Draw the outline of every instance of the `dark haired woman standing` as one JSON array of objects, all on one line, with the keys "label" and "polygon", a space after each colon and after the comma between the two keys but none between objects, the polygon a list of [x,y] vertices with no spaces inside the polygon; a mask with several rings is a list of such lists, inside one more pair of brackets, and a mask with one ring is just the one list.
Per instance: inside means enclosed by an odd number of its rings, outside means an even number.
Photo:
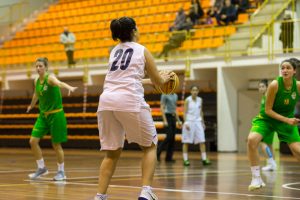
[{"label": "dark haired woman standing", "polygon": [[48,171],[45,165],[41,150],[39,144],[40,139],[46,134],[50,132],[52,141],[52,145],[56,153],[57,159],[58,171],[53,180],[60,181],[66,179],[64,171],[64,153],[60,143],[67,142],[67,124],[63,109],[62,102],[62,98],[60,88],[64,88],[69,90],[69,95],[77,89],[77,87],[73,87],[65,83],[60,81],[53,75],[49,75],[48,70],[48,58],[38,58],[35,63],[37,72],[39,76],[34,82],[35,86],[35,91],[33,95],[31,103],[27,109],[27,114],[33,108],[39,100],[39,109],[40,113],[35,123],[31,136],[30,141],[30,145],[38,166],[38,168],[35,173],[29,174],[29,179],[36,179],[43,175],[47,175]]},{"label": "dark haired woman standing", "polygon": [[287,143],[294,156],[300,161],[300,138],[297,126],[300,120],[294,117],[294,112],[296,104],[299,99],[300,82],[293,77],[295,76],[297,63],[289,59],[283,61],[280,66],[281,76],[271,82],[267,90],[265,113],[261,113],[260,117],[255,120],[252,124],[251,132],[248,137],[248,158],[250,162],[252,175],[252,181],[248,188],[251,191],[265,186],[265,185],[260,175],[260,171],[258,150],[258,146],[261,141],[271,133],[275,131],[278,135],[280,141]]},{"label": "dark haired woman standing", "polygon": [[201,152],[202,164],[206,166],[206,165],[210,165],[211,163],[207,157],[206,151],[205,136],[205,126],[203,114],[203,110],[202,108],[203,102],[202,98],[198,97],[199,91],[199,90],[198,86],[192,86],[191,89],[191,96],[190,96],[185,99],[184,108],[184,124],[182,130],[182,141],[183,145],[182,149],[183,153],[183,165],[185,166],[189,166],[190,164],[188,157],[188,145],[191,144],[199,144],[199,148]]},{"label": "dark haired woman standing", "polygon": [[[121,41],[111,52],[109,60],[109,68],[105,79],[103,92],[99,98],[98,117],[99,133],[101,145],[101,149],[106,153],[99,170],[99,181],[98,192],[94,199],[97,200],[103,200],[107,199],[107,189],[119,158],[124,144],[125,135],[129,143],[133,142],[139,144],[143,152],[142,165],[142,186],[139,200],[154,200],[158,199],[152,191],[151,186],[154,174],[156,162],[156,147],[158,138],[149,107],[144,98],[144,91],[142,83],[161,85],[170,80],[174,72],[161,71],[163,72],[158,72],[152,56],[146,48],[136,42],[139,34],[134,19],[127,17],[123,17],[119,19],[112,20],[110,27],[112,34],[112,39]],[[146,70],[150,80],[142,80],[145,75]]]}]

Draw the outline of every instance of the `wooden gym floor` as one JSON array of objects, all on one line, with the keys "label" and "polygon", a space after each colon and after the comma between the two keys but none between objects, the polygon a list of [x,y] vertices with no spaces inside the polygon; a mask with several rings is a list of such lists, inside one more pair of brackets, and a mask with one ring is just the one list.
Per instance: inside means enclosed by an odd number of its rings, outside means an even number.
[{"label": "wooden gym floor", "polygon": [[[280,168],[275,172],[266,172],[262,174],[263,178],[267,185],[265,188],[254,192],[248,192],[247,188],[251,178],[248,162],[245,154],[227,153],[211,153],[209,155],[213,163],[211,166],[203,167],[198,158],[199,153],[195,152],[191,153],[191,167],[183,167],[180,152],[176,152],[175,157],[176,163],[170,164],[163,161],[157,164],[157,168],[153,188],[160,200],[194,200],[204,199],[208,200],[217,199],[239,200],[244,199],[258,200],[273,199],[300,199],[300,165],[293,157],[286,155],[277,156],[277,162]],[[50,173],[45,177],[37,181],[32,181],[28,180],[28,174],[33,172],[36,166],[29,149],[0,149],[0,199],[11,200],[91,200],[97,191],[97,178],[100,161],[103,157],[103,153],[93,150],[65,150],[67,181],[63,182],[55,182],[51,180],[56,170],[56,161],[54,153],[51,149],[44,149],[44,156],[45,160]],[[114,200],[136,200],[140,190],[140,161],[141,153],[136,151],[124,151],[109,189],[109,199]]]}]

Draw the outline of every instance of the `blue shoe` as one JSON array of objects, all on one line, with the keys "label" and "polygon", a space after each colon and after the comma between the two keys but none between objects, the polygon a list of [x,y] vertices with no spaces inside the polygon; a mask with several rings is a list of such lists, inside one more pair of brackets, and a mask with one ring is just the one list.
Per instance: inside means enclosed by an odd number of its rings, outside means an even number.
[{"label": "blue shoe", "polygon": [[42,168],[38,168],[35,173],[32,173],[28,175],[31,180],[33,180],[37,179],[43,175],[47,175],[48,173],[48,171],[46,167]]},{"label": "blue shoe", "polygon": [[66,180],[66,177],[64,171],[58,171],[56,175],[54,176],[53,180],[56,181],[61,181]]}]

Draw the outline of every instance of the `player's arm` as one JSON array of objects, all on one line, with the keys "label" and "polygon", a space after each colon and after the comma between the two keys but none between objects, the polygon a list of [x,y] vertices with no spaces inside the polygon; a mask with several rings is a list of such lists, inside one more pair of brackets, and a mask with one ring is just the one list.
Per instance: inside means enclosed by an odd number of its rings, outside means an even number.
[{"label": "player's arm", "polygon": [[49,75],[48,82],[49,84],[54,86],[58,86],[58,87],[67,89],[69,91],[68,95],[70,95],[70,93],[75,91],[77,88],[78,87],[73,87],[69,85],[68,84],[61,81],[56,78],[55,76],[51,75],[50,77]]},{"label": "player's arm", "polygon": [[[30,104],[27,108],[27,111],[25,112],[29,113],[31,109],[32,110],[36,104],[38,100],[38,97],[35,91],[34,91],[32,99]],[[34,82],[34,87],[36,84],[37,78]]]},{"label": "player's arm", "polygon": [[142,84],[145,85],[153,85],[152,81],[150,80],[152,79],[147,78],[149,79],[142,79]]},{"label": "player's arm", "polygon": [[188,110],[188,100],[186,99],[184,103],[183,117],[184,123],[186,120],[186,114]]},{"label": "player's arm", "polygon": [[169,81],[170,80],[172,75],[173,75],[173,72],[168,71],[164,71],[160,72],[158,71],[156,65],[152,56],[150,52],[145,48],[144,50],[145,62],[145,68],[149,76],[152,83],[159,86],[163,85],[164,83]]},{"label": "player's arm", "polygon": [[266,104],[265,107],[265,113],[269,116],[275,119],[291,125],[297,125],[299,120],[295,118],[288,118],[277,113],[273,110],[273,107],[275,99],[278,89],[278,84],[277,80],[273,80],[275,81],[272,81],[267,90]]},{"label": "player's arm", "polygon": [[160,110],[161,112],[164,125],[164,126],[168,126],[168,124],[165,113],[165,102],[166,104],[165,100],[166,101],[164,96],[162,94],[161,99],[160,106]]}]

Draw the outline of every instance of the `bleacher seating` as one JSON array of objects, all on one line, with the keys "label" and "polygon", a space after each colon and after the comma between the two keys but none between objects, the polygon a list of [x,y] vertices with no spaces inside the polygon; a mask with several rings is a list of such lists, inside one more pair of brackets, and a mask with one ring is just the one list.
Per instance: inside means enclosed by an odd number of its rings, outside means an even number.
[{"label": "bleacher seating", "polygon": [[[40,14],[34,22],[27,24],[24,31],[17,32],[14,39],[4,43],[4,48],[0,49],[0,65],[19,65],[33,62],[36,57],[46,56],[52,61],[62,61],[66,59],[63,47],[59,42],[59,36],[63,30],[63,26],[68,26],[70,30],[75,33],[77,40],[75,45],[76,51],[74,56],[78,59],[84,59],[103,58],[108,57],[109,49],[116,44],[110,37],[109,23],[111,19],[123,16],[131,16],[135,18],[141,35],[140,42],[146,46],[151,52],[156,53],[161,51],[164,43],[168,41],[169,36],[168,29],[173,22],[175,18],[177,10],[182,6],[187,12],[190,7],[190,0],[138,0],[134,1],[118,0],[75,0],[71,1],[61,0],[59,3],[51,5],[47,12]],[[229,27],[200,26],[192,40],[185,42],[181,50],[208,48],[216,48],[224,44],[223,37],[235,33],[235,27],[231,26]],[[210,0],[200,0],[204,11],[210,7]],[[248,20],[248,13],[239,15],[238,23],[242,23]]]},{"label": "bleacher seating", "polygon": [[[88,147],[98,145],[98,130],[96,112],[98,105],[98,95],[89,95],[87,99],[87,105],[86,113],[83,113],[82,96],[63,97],[64,108],[68,122],[69,139],[73,141],[68,145],[73,148],[80,147],[81,141],[89,141],[93,143]],[[14,146],[23,146],[28,143],[23,140],[28,140],[35,121],[38,115],[38,110],[36,106],[29,115],[25,113],[26,109],[32,99],[23,97],[19,98],[14,98],[5,98],[2,107],[2,112],[0,115],[0,138],[2,141],[4,146],[8,144],[3,142],[6,140],[13,141]],[[212,143],[211,146],[215,146],[215,134],[216,114],[216,92],[204,92],[199,95],[204,99],[204,107],[205,119],[207,127],[206,131],[207,133],[208,143]],[[165,133],[160,110],[160,94],[147,94],[145,97],[149,105],[151,106],[152,114],[158,133]],[[178,113],[182,119],[183,101],[178,101]],[[177,140],[180,144],[180,129],[176,129],[178,133]],[[163,139],[163,136],[159,134],[159,140]],[[45,138],[49,140],[49,137]]]}]

